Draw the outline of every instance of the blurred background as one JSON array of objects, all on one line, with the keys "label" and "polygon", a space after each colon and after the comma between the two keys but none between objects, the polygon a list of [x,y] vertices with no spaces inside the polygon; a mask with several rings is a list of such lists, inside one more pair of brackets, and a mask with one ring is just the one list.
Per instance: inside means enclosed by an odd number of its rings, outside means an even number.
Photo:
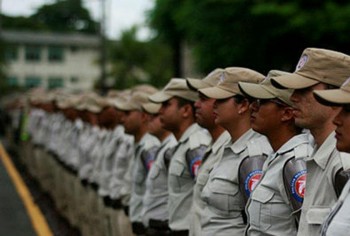
[{"label": "blurred background", "polygon": [[64,88],[76,92],[96,89],[104,94],[108,89],[124,89],[140,83],[148,83],[161,88],[171,77],[199,77],[218,67],[237,66],[249,67],[265,74],[271,69],[293,71],[303,49],[307,47],[319,47],[336,50],[348,54],[350,53],[349,37],[350,33],[350,2],[343,0],[308,1],[296,0],[272,0],[268,1],[254,0],[66,0],[1,0],[0,43],[0,92],[2,96],[10,93],[25,91],[30,88],[37,87],[48,89]]}]

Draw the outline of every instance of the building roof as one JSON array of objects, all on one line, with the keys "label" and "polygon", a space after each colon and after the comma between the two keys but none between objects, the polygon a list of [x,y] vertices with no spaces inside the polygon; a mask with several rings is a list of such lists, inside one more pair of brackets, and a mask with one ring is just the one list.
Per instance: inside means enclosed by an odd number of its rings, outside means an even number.
[{"label": "building roof", "polygon": [[22,31],[13,31],[3,30],[1,33],[1,37],[5,42],[14,43],[28,44],[53,45],[73,46],[88,47],[99,47],[99,37],[94,35],[89,35],[77,33],[60,33],[44,32]]}]

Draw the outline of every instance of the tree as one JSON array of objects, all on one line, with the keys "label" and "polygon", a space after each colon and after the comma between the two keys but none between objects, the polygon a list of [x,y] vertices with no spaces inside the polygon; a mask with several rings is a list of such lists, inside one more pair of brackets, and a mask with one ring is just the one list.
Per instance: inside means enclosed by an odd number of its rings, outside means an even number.
[{"label": "tree", "polygon": [[94,33],[98,32],[98,27],[97,23],[93,21],[89,13],[82,5],[82,0],[57,0],[57,2],[53,4],[41,6],[34,15],[31,16],[30,19],[39,24],[46,25],[46,29],[52,31],[69,32],[73,32]]},{"label": "tree", "polygon": [[167,40],[168,44],[172,43],[170,38],[181,33],[181,37],[192,45],[197,63],[202,72],[206,73],[217,67],[238,66],[245,66],[266,73],[271,69],[282,69],[292,71],[303,49],[307,47],[322,47],[348,53],[350,52],[348,42],[350,14],[350,3],[344,0],[307,1],[275,0],[270,1],[252,0],[237,0],[233,1],[227,0],[204,0],[200,1],[190,0],[173,3],[173,0],[158,0],[155,7],[149,15],[153,27],[160,36],[167,35],[163,39]]},{"label": "tree", "polygon": [[119,41],[109,46],[109,57],[112,63],[111,77],[115,78],[115,87],[118,89],[123,89],[142,83],[149,83],[157,87],[165,85],[173,73],[171,69],[170,51],[168,47],[159,42],[155,39],[147,42],[137,40],[136,35],[137,31],[137,27],[135,26],[130,29],[123,32]]}]

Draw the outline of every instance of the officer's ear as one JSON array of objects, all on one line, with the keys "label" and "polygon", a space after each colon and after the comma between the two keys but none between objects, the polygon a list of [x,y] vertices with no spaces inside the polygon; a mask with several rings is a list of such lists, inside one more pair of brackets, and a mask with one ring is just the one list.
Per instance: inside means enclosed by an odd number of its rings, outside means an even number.
[{"label": "officer's ear", "polygon": [[193,109],[191,105],[191,104],[188,103],[186,104],[181,107],[182,113],[182,117],[186,118],[191,117],[193,117]]},{"label": "officer's ear", "polygon": [[241,100],[238,104],[238,113],[241,114],[245,114],[248,110],[249,112],[249,109],[250,103],[248,99],[245,98]]},{"label": "officer's ear", "polygon": [[142,123],[148,123],[149,121],[149,114],[145,113],[146,112],[141,112],[141,119]]},{"label": "officer's ear", "polygon": [[281,121],[284,122],[289,121],[294,119],[293,110],[293,108],[291,107],[285,107],[281,110],[282,114],[281,117]]}]

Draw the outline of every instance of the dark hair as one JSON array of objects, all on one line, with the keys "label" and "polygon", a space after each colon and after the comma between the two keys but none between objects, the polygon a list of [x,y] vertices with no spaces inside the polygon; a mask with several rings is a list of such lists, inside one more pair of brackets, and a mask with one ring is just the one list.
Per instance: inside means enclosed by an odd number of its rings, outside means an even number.
[{"label": "dark hair", "polygon": [[244,96],[242,95],[236,94],[238,95],[234,95],[233,98],[237,104],[241,104],[244,100],[248,100],[250,104],[250,100]]},{"label": "dark hair", "polygon": [[188,104],[189,105],[191,106],[193,112],[193,116],[195,113],[195,109],[194,102],[187,99],[186,99],[179,97],[175,96],[174,98],[177,100],[178,104],[178,106],[179,108],[184,106]]}]

